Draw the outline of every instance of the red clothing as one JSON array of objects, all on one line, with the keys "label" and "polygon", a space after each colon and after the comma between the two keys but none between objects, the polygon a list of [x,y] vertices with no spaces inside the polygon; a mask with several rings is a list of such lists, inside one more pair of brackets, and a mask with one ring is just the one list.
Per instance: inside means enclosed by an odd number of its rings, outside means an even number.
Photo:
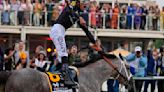
[{"label": "red clothing", "polygon": [[96,8],[92,7],[90,10],[90,20],[91,18],[90,22],[91,20],[91,25],[92,27],[96,27]]},{"label": "red clothing", "polygon": [[117,29],[118,24],[118,20],[119,8],[117,7],[116,6],[113,10],[112,20],[111,23],[111,27],[115,29]]}]

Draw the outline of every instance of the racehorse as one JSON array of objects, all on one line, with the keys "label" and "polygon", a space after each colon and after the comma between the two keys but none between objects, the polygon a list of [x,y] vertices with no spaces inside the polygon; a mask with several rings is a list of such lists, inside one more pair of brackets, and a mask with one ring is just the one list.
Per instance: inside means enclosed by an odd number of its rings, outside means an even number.
[{"label": "racehorse", "polygon": [[[84,67],[78,68],[78,69],[80,73],[78,77],[79,85],[79,92],[100,92],[102,83],[108,79],[112,76],[118,79],[120,83],[127,84],[128,84],[127,80],[129,79],[129,74],[127,74],[127,70],[122,60],[118,57],[111,59],[112,63],[116,66],[118,70],[124,77],[124,78],[117,73],[109,64],[102,59],[89,64]],[[35,70],[27,68],[20,70],[16,70],[9,72],[5,71],[1,71],[0,74],[0,83],[5,85],[4,87],[5,89],[1,92],[50,92],[50,89],[48,81],[46,75],[36,70]]]}]

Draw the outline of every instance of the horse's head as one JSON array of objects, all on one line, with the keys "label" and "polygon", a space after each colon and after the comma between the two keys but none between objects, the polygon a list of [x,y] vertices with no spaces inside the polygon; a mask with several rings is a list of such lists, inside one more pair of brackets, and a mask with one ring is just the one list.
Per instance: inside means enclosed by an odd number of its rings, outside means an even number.
[{"label": "horse's head", "polygon": [[[96,78],[98,77],[99,80],[103,81],[103,82],[111,77],[112,77],[119,80],[120,83],[123,84],[127,85],[128,84],[130,79],[131,79],[131,76],[126,66],[126,61],[120,56],[122,55],[115,55],[115,52],[114,54],[110,53],[112,54],[107,54],[106,58],[110,60],[108,61],[112,63],[112,65],[110,64],[108,64],[104,61],[107,61],[101,57],[102,59],[101,61],[99,57],[99,59],[96,58],[98,58],[97,56],[91,59],[93,59],[92,63],[91,64],[90,62],[88,66],[83,66],[86,68],[82,69],[81,73],[82,72],[86,72],[90,71],[91,73],[92,69],[94,71],[93,73],[97,75]],[[87,53],[83,56],[89,56],[89,55],[88,51],[85,51],[84,50],[79,53],[82,54],[84,52],[85,52]],[[114,65],[117,70],[117,71],[111,66]],[[84,59],[87,60],[87,59],[88,58]],[[90,73],[91,74],[93,75],[94,74]],[[98,62],[95,61],[100,61]]]},{"label": "horse's head", "polygon": [[118,57],[117,55],[117,58],[112,60],[112,64],[116,67],[116,69],[112,68],[113,70],[112,75],[111,73],[112,78],[113,76],[115,80],[116,78],[121,84],[128,85],[131,80],[131,76],[132,77],[130,72],[129,71],[127,65],[126,67],[127,63],[124,58],[123,58],[121,54],[120,53]]}]

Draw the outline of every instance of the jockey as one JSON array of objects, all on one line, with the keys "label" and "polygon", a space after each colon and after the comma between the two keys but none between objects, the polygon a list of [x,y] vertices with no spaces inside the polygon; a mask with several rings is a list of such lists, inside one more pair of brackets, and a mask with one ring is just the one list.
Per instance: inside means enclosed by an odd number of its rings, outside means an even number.
[{"label": "jockey", "polygon": [[[68,55],[66,46],[65,37],[65,31],[69,28],[74,24],[76,23],[74,22],[78,22],[81,26],[82,25],[86,27],[86,23],[82,17],[77,13],[80,12],[80,1],[78,0],[68,0],[70,1],[65,1],[67,2],[67,6],[65,7],[60,15],[54,24],[51,30],[50,35],[51,38],[56,48],[58,56],[58,59],[62,67],[61,66],[62,72],[64,75],[65,84],[71,86],[72,86],[76,85],[72,78],[71,79],[70,74],[68,68]],[[88,30],[87,32],[89,32]]]}]

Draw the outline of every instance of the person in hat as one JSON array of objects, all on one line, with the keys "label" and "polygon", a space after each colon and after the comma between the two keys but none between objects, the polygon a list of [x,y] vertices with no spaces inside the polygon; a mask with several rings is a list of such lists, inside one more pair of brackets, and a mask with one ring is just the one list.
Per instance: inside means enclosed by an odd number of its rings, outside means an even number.
[{"label": "person in hat", "polygon": [[35,68],[35,59],[37,58],[40,51],[44,51],[44,50],[43,46],[39,45],[35,48],[35,54],[34,52],[30,61],[29,66],[31,68]]},{"label": "person in hat", "polygon": [[[58,60],[61,64],[62,67],[61,68],[62,70],[61,71],[64,76],[64,81],[65,85],[72,86],[76,85],[76,84],[70,76],[70,75],[69,71],[70,72],[68,68],[68,55],[66,46],[65,37],[65,31],[69,28],[74,24],[76,23],[76,22],[84,27],[86,27],[86,23],[84,19],[78,14],[81,11],[80,6],[80,1],[78,0],[70,0],[66,1],[67,5],[63,10],[58,18],[55,22],[50,32],[50,37],[52,40],[56,48],[58,56]],[[87,32],[91,33],[89,31],[85,31],[87,34]]]},{"label": "person in hat", "polygon": [[[140,46],[136,46],[134,52],[135,50],[135,52],[127,56],[126,59],[129,65],[130,71],[133,76],[138,77],[144,77],[146,72],[145,70],[147,65],[147,58],[144,54],[143,56],[142,49]],[[136,92],[141,92],[141,90],[143,82],[142,80],[136,80],[135,83],[136,88]],[[132,89],[128,92],[132,92],[135,90]]]},{"label": "person in hat", "polygon": [[45,51],[40,51],[38,55],[38,58],[35,59],[35,68],[40,71],[42,72],[46,71],[47,65],[48,64],[46,60],[46,55]]}]

